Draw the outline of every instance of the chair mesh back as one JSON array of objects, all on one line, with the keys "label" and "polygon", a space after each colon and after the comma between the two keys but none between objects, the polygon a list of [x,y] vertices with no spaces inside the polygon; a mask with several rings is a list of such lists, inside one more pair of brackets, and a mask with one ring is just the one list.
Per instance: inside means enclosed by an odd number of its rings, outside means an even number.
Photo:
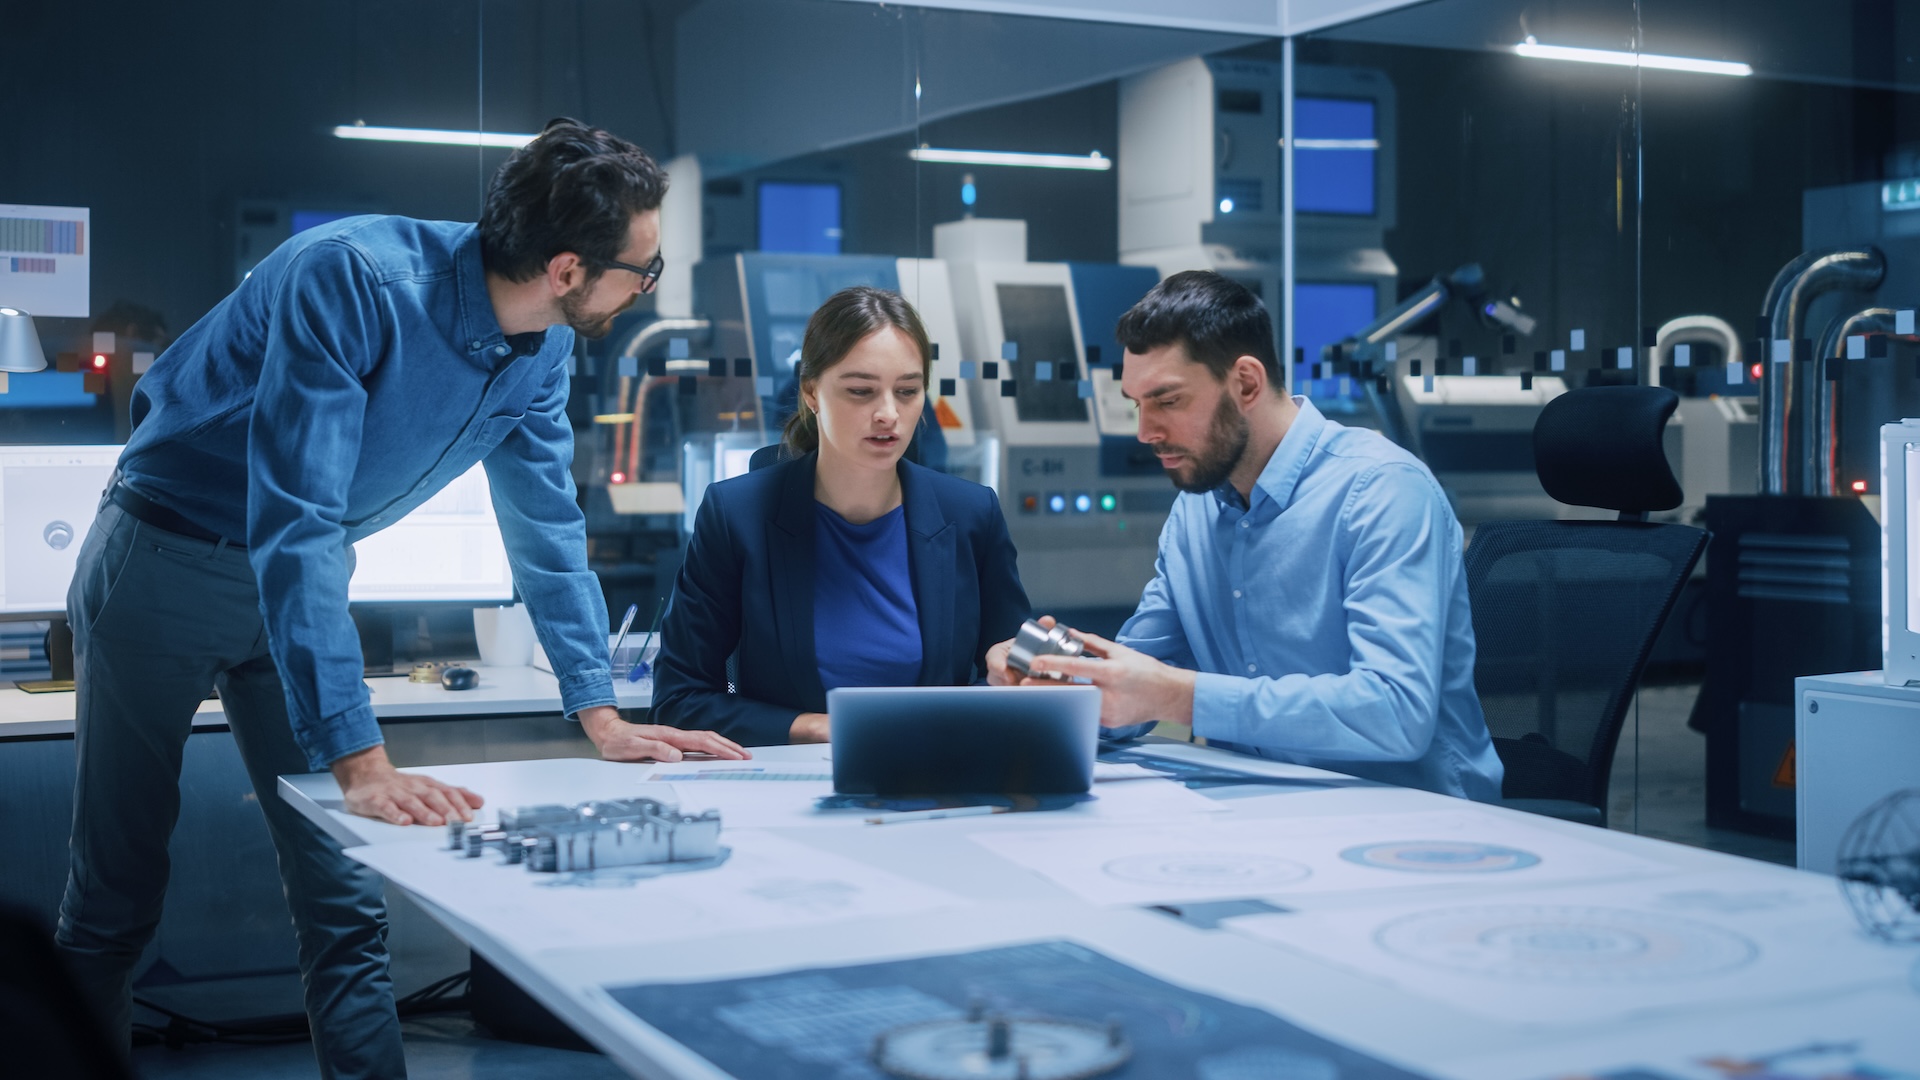
[{"label": "chair mesh back", "polygon": [[1507,769],[1503,794],[1509,798],[1569,799],[1604,809],[1612,758],[1624,717],[1654,640],[1706,541],[1706,532],[1685,526],[1623,522],[1491,522],[1479,526],[1467,551],[1466,564],[1476,642],[1475,683],[1496,748]]}]

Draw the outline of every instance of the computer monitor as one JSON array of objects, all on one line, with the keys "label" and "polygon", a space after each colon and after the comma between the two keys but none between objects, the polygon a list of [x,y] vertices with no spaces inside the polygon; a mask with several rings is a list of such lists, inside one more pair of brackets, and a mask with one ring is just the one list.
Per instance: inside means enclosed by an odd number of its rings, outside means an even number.
[{"label": "computer monitor", "polygon": [[18,445],[0,447],[0,619],[23,620],[59,618],[65,615],[67,594],[78,556],[123,447],[118,445]]},{"label": "computer monitor", "polygon": [[349,585],[349,601],[358,604],[470,604],[511,603],[514,594],[511,569],[494,512],[485,468],[476,465],[398,522],[356,543],[357,566]]}]

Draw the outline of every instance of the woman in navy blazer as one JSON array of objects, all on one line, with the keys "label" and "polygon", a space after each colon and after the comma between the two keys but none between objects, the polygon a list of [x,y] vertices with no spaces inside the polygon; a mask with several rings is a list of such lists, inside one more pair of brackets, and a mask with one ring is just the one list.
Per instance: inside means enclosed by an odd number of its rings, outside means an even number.
[{"label": "woman in navy blazer", "polygon": [[991,490],[902,460],[930,378],[931,350],[918,316],[901,296],[857,286],[832,296],[811,318],[800,350],[800,408],[785,430],[786,460],[707,488],[662,633],[652,705],[654,722],[711,729],[746,746],[825,740],[827,685],[963,685],[985,680],[987,648],[1012,636],[1030,611],[998,499]]}]

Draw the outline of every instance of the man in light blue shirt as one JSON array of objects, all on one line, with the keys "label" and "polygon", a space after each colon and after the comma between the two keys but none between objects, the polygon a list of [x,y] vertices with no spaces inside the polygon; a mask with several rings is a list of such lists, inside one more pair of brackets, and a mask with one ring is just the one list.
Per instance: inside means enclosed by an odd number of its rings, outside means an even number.
[{"label": "man in light blue shirt", "polygon": [[[1285,394],[1265,308],[1243,287],[1213,272],[1187,272],[1168,278],[1121,319],[1116,334],[1127,350],[1121,387],[1140,410],[1140,439],[1151,446],[1181,494],[1161,534],[1155,576],[1116,642],[1082,633],[1095,659],[1038,658],[1032,670],[1086,678],[1104,690],[1102,723],[1116,739],[1144,734],[1156,720],[1186,723],[1214,745],[1400,785],[1486,801],[1499,798],[1502,774],[1473,685],[1474,641],[1464,569],[1462,531],[1436,480],[1419,460],[1374,432],[1330,422],[1306,399]],[[1003,646],[989,659],[996,681],[1006,681]]]}]

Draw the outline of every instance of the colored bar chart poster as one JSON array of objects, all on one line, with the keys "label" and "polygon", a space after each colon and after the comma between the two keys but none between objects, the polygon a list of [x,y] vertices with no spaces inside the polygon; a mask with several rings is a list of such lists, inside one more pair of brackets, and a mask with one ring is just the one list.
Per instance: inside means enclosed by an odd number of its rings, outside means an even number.
[{"label": "colored bar chart poster", "polygon": [[90,313],[90,260],[93,241],[89,208],[0,204],[0,306],[14,307],[37,317],[88,317]]}]

